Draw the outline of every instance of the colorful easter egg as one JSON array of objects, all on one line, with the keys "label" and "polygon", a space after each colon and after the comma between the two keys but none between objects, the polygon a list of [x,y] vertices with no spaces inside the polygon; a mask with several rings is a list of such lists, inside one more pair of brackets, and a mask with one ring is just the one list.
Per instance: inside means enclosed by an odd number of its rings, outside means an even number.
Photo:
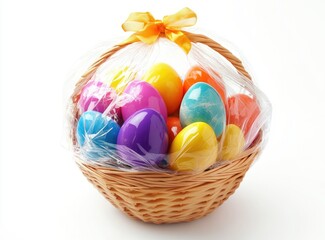
[{"label": "colorful easter egg", "polygon": [[146,73],[142,79],[146,81],[156,88],[164,100],[166,105],[168,114],[171,114],[179,109],[180,104],[183,96],[182,83],[181,79],[177,73],[172,67],[167,64],[163,63],[159,63],[152,66]]},{"label": "colorful easter egg", "polygon": [[221,98],[224,104],[226,104],[227,103],[225,86],[222,82],[221,76],[218,73],[214,72],[216,76],[216,79],[212,78],[204,69],[199,66],[193,66],[187,73],[184,80],[183,85],[183,87],[184,95],[192,85],[198,82],[204,82],[210,85],[217,91]]},{"label": "colorful easter egg", "polygon": [[226,120],[225,113],[225,108],[221,98],[214,88],[213,88],[207,83],[200,82],[193,85],[185,94],[180,107],[180,120],[183,127],[195,122],[204,122],[210,125],[214,130],[217,137],[221,136],[224,129]]},{"label": "colorful easter egg", "polygon": [[215,163],[217,158],[218,150],[218,144],[216,136],[213,129],[206,123],[202,122],[195,122],[182,129],[180,133],[176,136],[171,145],[169,152],[168,162],[171,169],[178,171],[190,171],[201,172],[205,170]]},{"label": "colorful easter egg", "polygon": [[166,106],[162,98],[157,90],[153,86],[146,82],[142,81],[132,81],[127,87],[124,92],[125,97],[127,102],[121,107],[122,115],[125,122],[131,115],[140,110],[146,108],[150,108],[155,110],[161,114],[166,121],[167,117],[167,111]]},{"label": "colorful easter egg", "polygon": [[179,118],[174,116],[171,116],[167,118],[167,126],[169,142],[171,145],[171,143],[179,132],[183,129],[182,128]]},{"label": "colorful easter egg", "polygon": [[221,159],[224,160],[230,160],[237,156],[244,151],[245,141],[244,135],[240,128],[234,124],[230,124],[226,126],[225,130],[223,143],[221,155]]},{"label": "colorful easter egg", "polygon": [[129,82],[133,80],[135,76],[135,72],[131,71],[129,67],[127,66],[123,67],[120,67],[108,72],[108,76],[106,76],[107,80],[106,82],[110,85],[109,86],[113,88],[116,92],[118,94],[122,93],[128,84]]},{"label": "colorful easter egg", "polygon": [[98,81],[89,81],[83,88],[79,99],[78,106],[82,113],[88,111],[94,111],[102,113],[106,112],[106,116],[107,115],[111,117],[118,122],[120,121],[121,117],[121,112],[120,108],[115,105],[118,97],[115,91],[106,84]]},{"label": "colorful easter egg", "polygon": [[118,135],[120,128],[118,124],[108,116],[105,116],[99,112],[93,111],[86,111],[80,116],[77,126],[77,140],[82,152],[89,158],[95,160],[104,157],[109,157],[112,145],[110,144],[116,144]]},{"label": "colorful easter egg", "polygon": [[[256,120],[260,113],[260,109],[258,104],[256,100],[247,95],[243,94],[237,94],[228,98],[227,115],[229,124],[233,124],[239,127],[243,132],[245,136],[248,136],[252,126]],[[254,135],[253,138],[255,137]]]},{"label": "colorful easter egg", "polygon": [[[168,148],[168,135],[165,121],[161,114],[152,109],[142,109],[130,116],[123,124],[119,133],[117,141],[118,145],[126,147],[127,148],[119,148],[119,153],[123,160],[133,166],[146,166],[155,164],[160,165],[164,159]],[[129,149],[133,151],[128,151]]]}]

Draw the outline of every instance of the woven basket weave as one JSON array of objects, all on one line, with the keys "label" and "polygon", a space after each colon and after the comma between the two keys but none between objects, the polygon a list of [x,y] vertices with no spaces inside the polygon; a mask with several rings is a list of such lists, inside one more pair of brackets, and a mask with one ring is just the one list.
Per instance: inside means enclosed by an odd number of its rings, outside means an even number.
[{"label": "woven basket weave", "polygon": [[[146,222],[150,222],[158,224],[163,223],[185,222],[201,218],[211,212],[225,201],[238,187],[250,166],[259,153],[258,143],[261,139],[262,134],[259,134],[259,139],[255,140],[253,145],[237,158],[230,162],[202,173],[195,174],[185,173],[173,174],[157,172],[129,172],[87,163],[79,159],[75,159],[78,165],[85,176],[102,194],[107,199],[115,206],[131,217],[139,219]],[[115,46],[100,57],[82,77],[76,85],[75,90],[72,96],[74,107],[73,111],[74,117],[73,127],[71,135],[73,142],[76,143],[75,135],[77,120],[79,118],[77,104],[82,87],[91,79],[97,68],[109,58],[128,44],[123,44]],[[230,52],[219,44],[206,36],[192,33],[184,32],[193,43],[202,43],[208,46],[226,58],[237,70],[241,74],[250,79],[250,75],[246,71],[243,66],[241,61]]]}]

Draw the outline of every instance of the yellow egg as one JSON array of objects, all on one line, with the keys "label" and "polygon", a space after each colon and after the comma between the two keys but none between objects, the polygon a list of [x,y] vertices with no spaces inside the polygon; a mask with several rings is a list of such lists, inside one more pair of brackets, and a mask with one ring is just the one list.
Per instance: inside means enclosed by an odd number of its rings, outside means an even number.
[{"label": "yellow egg", "polygon": [[237,126],[233,124],[229,124],[228,126],[227,124],[224,134],[224,138],[221,155],[221,159],[224,160],[228,160],[232,159],[238,155],[244,150],[245,140],[244,135],[240,128]]},{"label": "yellow egg", "polygon": [[182,81],[177,73],[172,67],[167,64],[163,63],[159,63],[152,66],[144,75],[143,80],[146,81],[156,88],[164,100],[167,108],[168,114],[171,114],[178,110],[183,96]]},{"label": "yellow egg", "polygon": [[127,66],[125,67],[114,69],[107,74],[107,82],[111,87],[115,89],[115,91],[119,94],[123,92],[125,88],[131,80],[134,80],[135,74]]},{"label": "yellow egg", "polygon": [[218,142],[215,134],[213,129],[207,124],[203,122],[195,122],[182,129],[172,142],[169,152],[168,162],[171,169],[178,171],[190,171],[201,172],[205,170],[215,163],[217,158],[218,148]]}]

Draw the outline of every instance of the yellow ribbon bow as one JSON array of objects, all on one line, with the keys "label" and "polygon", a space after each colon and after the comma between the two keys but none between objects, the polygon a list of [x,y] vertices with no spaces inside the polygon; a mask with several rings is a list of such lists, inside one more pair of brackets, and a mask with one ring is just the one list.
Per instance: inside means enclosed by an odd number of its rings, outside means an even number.
[{"label": "yellow ribbon bow", "polygon": [[185,8],[175,14],[165,16],[161,22],[161,20],[157,20],[148,12],[135,12],[130,14],[127,20],[123,23],[122,27],[124,31],[131,31],[135,32],[125,41],[122,43],[130,43],[134,42],[141,41],[145,43],[150,44],[154,43],[161,35],[166,37],[170,40],[174,42],[179,46],[187,53],[191,50],[191,43],[187,36],[179,29],[186,27],[192,26],[196,23],[197,19],[196,15],[190,8]]}]

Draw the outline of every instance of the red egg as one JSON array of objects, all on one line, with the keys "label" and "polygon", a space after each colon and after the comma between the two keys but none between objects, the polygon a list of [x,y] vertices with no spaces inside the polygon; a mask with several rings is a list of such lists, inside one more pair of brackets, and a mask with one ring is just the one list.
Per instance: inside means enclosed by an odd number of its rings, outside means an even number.
[{"label": "red egg", "polygon": [[237,94],[228,98],[227,115],[228,119],[227,123],[230,124],[234,124],[241,128],[245,136],[247,136],[253,124],[260,113],[260,109],[258,104],[256,100],[244,94]]},{"label": "red egg", "polygon": [[217,75],[218,79],[214,79],[202,68],[198,66],[193,66],[195,67],[190,68],[185,77],[183,85],[183,90],[184,94],[186,93],[189,88],[193,85],[198,82],[204,82],[210,85],[217,91],[221,98],[224,104],[226,104],[227,103],[226,98],[226,93],[225,88],[222,82],[221,78],[218,73],[214,72]]},{"label": "red egg", "polygon": [[167,127],[168,133],[169,141],[170,145],[171,143],[174,139],[176,136],[182,129],[180,121],[178,117],[171,116],[167,118]]}]

